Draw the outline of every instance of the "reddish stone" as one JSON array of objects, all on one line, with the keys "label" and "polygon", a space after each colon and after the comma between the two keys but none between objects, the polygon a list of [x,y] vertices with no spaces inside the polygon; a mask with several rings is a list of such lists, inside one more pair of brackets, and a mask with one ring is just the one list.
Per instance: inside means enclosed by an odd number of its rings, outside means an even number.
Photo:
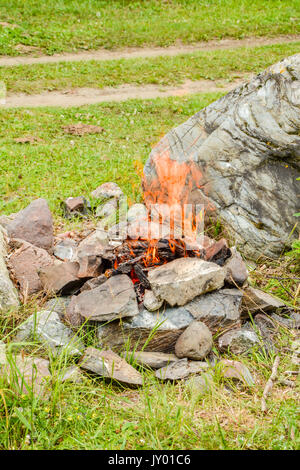
[{"label": "reddish stone", "polygon": [[18,249],[10,256],[9,264],[14,276],[20,286],[20,290],[23,297],[30,296],[37,293],[43,289],[42,284],[38,274],[39,270],[53,264],[53,260],[46,250],[42,249],[22,240],[14,239],[9,243]]},{"label": "reddish stone", "polygon": [[206,247],[204,259],[207,261],[215,262],[220,265],[222,266],[225,262],[226,259],[230,256],[231,256],[231,252],[228,246],[227,242],[224,238],[216,242],[207,248]]},{"label": "reddish stone", "polygon": [[36,246],[44,249],[48,251],[52,249],[53,243],[53,223],[52,216],[47,201],[44,199],[37,199],[24,209],[19,212],[14,219],[7,226],[7,231],[10,238],[15,238],[24,240]]},{"label": "reddish stone", "polygon": [[54,265],[47,267],[40,271],[39,276],[43,286],[43,288],[46,292],[58,294],[65,294],[73,292],[77,290],[82,284],[82,279],[78,279],[79,264],[76,262],[65,262],[63,263]]}]

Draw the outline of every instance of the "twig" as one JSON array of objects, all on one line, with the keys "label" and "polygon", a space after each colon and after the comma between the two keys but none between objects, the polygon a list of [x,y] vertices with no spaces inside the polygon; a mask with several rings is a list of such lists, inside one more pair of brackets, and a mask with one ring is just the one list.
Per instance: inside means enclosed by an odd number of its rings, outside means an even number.
[{"label": "twig", "polygon": [[261,401],[261,408],[262,412],[266,412],[267,410],[266,399],[268,395],[271,391],[275,380],[277,375],[277,370],[279,365],[280,357],[278,354],[275,358],[272,369],[272,372],[270,377],[266,384]]}]

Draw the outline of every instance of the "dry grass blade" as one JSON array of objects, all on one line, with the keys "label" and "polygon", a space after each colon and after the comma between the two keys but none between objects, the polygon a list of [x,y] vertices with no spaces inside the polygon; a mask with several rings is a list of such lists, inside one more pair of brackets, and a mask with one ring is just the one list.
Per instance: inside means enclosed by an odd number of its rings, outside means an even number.
[{"label": "dry grass blade", "polygon": [[272,369],[271,375],[265,387],[261,401],[261,408],[262,412],[266,412],[267,410],[266,399],[272,388],[277,375],[278,366],[279,366],[280,357],[278,354],[275,358]]}]

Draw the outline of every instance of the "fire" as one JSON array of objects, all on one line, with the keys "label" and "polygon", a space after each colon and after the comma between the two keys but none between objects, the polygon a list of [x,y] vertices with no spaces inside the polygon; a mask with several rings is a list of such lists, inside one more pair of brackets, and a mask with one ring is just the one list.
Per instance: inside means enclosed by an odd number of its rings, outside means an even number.
[{"label": "fire", "polygon": [[[170,159],[170,150],[165,138],[156,148],[157,152],[152,158],[156,173],[156,177],[150,182],[143,176],[144,201],[148,211],[148,221],[143,220],[143,229],[139,230],[138,240],[127,240],[128,256],[131,259],[138,256],[145,267],[151,267],[168,262],[173,257],[191,255],[189,250],[193,250],[192,256],[201,256],[202,248],[198,237],[202,235],[201,229],[204,219],[203,206],[192,205],[193,193],[199,189],[204,192],[204,177],[197,164],[193,160],[181,162]],[[164,256],[166,245],[161,250],[159,240],[168,241],[169,254]],[[137,283],[137,277],[133,269],[131,273],[132,282]],[[141,256],[141,247],[140,240],[146,240],[144,251]],[[115,262],[115,270],[119,263]],[[200,195],[196,194],[197,200]],[[127,261],[123,259],[118,262]]]}]

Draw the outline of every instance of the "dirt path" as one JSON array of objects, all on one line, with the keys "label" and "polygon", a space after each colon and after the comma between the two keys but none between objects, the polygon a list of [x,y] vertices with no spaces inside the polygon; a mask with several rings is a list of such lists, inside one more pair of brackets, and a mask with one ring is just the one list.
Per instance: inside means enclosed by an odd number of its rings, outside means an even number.
[{"label": "dirt path", "polygon": [[14,57],[0,56],[0,66],[6,66],[25,65],[47,63],[55,63],[63,61],[80,61],[95,60],[99,61],[117,59],[124,59],[140,57],[172,56],[184,53],[199,51],[208,51],[242,47],[244,46],[249,47],[277,44],[300,41],[300,35],[286,35],[270,38],[247,38],[239,40],[229,39],[208,41],[199,43],[192,45],[187,45],[164,47],[127,48],[115,51],[110,51],[102,49],[97,51],[91,51],[68,54],[48,56],[41,56],[37,57],[27,56]]},{"label": "dirt path", "polygon": [[1,106],[2,108],[21,107],[60,106],[62,107],[79,106],[104,102],[113,102],[123,101],[129,99],[153,99],[159,97],[178,96],[182,96],[195,93],[216,92],[227,92],[236,87],[243,82],[250,78],[249,74],[242,79],[236,80],[229,83],[223,82],[216,82],[208,80],[188,81],[177,87],[172,86],[146,85],[140,86],[124,85],[114,88],[107,87],[102,89],[86,88],[80,88],[58,92],[57,91],[47,92],[37,95],[29,95],[23,94],[7,95],[6,103]]}]

